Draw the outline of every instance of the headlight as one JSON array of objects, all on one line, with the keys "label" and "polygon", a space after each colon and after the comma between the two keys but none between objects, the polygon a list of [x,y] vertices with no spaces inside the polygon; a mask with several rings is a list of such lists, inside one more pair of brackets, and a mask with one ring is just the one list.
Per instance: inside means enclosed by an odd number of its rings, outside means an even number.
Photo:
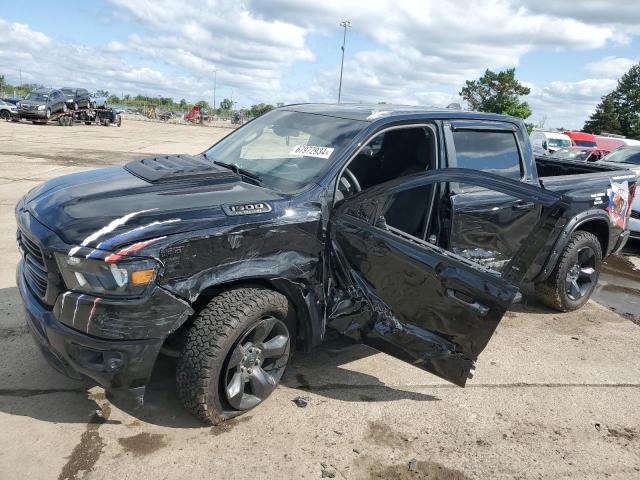
[{"label": "headlight", "polygon": [[43,110],[47,107],[45,105],[41,105],[36,108],[39,110]]},{"label": "headlight", "polygon": [[16,108],[17,106],[18,108],[21,106],[21,102],[17,102],[16,104]]},{"label": "headlight", "polygon": [[140,296],[155,279],[158,267],[157,262],[151,259],[143,259],[119,262],[111,265],[103,260],[90,259],[79,257],[74,257],[61,253],[55,253],[56,259],[67,288],[71,290],[108,296]]}]

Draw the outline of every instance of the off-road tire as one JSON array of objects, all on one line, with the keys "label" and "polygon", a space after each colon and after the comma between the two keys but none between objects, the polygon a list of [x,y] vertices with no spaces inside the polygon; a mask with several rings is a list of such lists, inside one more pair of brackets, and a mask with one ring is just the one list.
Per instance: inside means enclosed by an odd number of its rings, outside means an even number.
[{"label": "off-road tire", "polygon": [[600,243],[594,234],[584,231],[577,231],[572,234],[570,239],[558,260],[557,264],[553,271],[545,281],[535,285],[536,296],[538,300],[550,307],[562,312],[574,311],[583,306],[588,300],[593,292],[593,288],[581,298],[576,301],[568,297],[566,289],[566,281],[568,270],[572,265],[572,260],[580,249],[586,246],[591,248],[595,253],[595,266],[596,280],[594,287],[601,270],[602,258],[602,252]]},{"label": "off-road tire", "polygon": [[178,395],[185,408],[201,421],[215,425],[246,412],[233,409],[228,403],[221,384],[221,378],[225,370],[227,357],[242,336],[260,321],[264,315],[270,315],[283,321],[286,325],[292,342],[295,337],[295,323],[292,319],[293,309],[286,298],[281,294],[272,290],[256,287],[252,288],[242,288],[226,291],[213,298],[208,305],[199,312],[187,335],[186,343],[177,364],[176,379]]}]

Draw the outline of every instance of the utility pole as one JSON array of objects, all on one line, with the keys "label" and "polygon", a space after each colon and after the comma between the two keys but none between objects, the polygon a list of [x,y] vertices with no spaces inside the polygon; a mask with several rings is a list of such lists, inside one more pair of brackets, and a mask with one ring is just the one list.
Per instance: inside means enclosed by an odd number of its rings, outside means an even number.
[{"label": "utility pole", "polygon": [[217,70],[214,70],[214,86],[213,103],[213,107],[214,113],[217,108],[216,101],[216,95],[217,77]]},{"label": "utility pole", "polygon": [[341,48],[342,52],[342,56],[340,74],[339,88],[338,97],[338,103],[340,103],[341,97],[341,92],[343,73],[344,58],[345,50],[346,36],[347,28],[351,27],[352,25],[351,21],[347,20],[340,21],[340,26],[344,28],[343,43]]},{"label": "utility pole", "polygon": [[20,86],[22,86],[22,76],[21,69],[19,69],[20,82]]}]

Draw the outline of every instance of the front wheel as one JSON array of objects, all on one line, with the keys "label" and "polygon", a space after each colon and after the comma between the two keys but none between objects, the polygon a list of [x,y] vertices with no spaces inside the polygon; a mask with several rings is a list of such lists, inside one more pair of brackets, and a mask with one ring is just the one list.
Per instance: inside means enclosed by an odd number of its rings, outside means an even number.
[{"label": "front wheel", "polygon": [[188,333],[186,343],[177,364],[177,384],[178,394],[185,408],[202,421],[215,425],[241,414],[263,402],[273,391],[281,379],[290,357],[291,346],[295,333],[292,311],[286,298],[275,291],[259,288],[241,288],[224,292],[214,298],[198,315]]},{"label": "front wheel", "polygon": [[600,243],[594,234],[584,231],[578,231],[573,233],[557,263],[556,267],[547,280],[536,285],[536,294],[542,302],[555,309],[563,312],[577,310],[587,302],[594,290],[600,274],[602,261],[602,251]]}]

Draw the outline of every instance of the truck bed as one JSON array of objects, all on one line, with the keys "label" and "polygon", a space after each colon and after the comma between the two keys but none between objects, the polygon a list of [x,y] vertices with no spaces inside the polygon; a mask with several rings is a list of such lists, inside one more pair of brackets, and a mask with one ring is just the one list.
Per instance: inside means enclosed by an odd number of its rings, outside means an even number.
[{"label": "truck bed", "polygon": [[600,191],[609,186],[611,182],[634,174],[629,170],[620,168],[610,165],[577,161],[552,159],[545,156],[536,156],[535,160],[540,183],[545,188],[564,193],[570,191],[575,194],[596,193],[594,189]]}]

